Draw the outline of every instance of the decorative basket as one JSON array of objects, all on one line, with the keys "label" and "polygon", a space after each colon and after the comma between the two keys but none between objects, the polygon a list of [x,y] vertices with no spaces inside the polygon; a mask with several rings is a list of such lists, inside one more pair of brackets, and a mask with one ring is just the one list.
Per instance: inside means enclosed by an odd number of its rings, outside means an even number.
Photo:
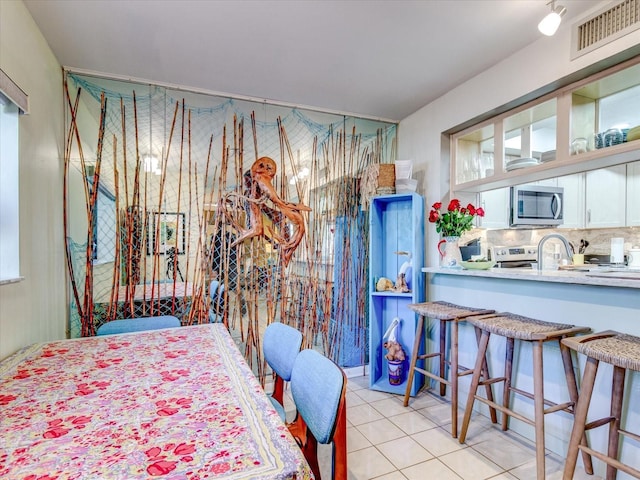
[{"label": "decorative basket", "polygon": [[377,188],[395,188],[395,179],[396,181],[395,172],[395,164],[379,164]]}]

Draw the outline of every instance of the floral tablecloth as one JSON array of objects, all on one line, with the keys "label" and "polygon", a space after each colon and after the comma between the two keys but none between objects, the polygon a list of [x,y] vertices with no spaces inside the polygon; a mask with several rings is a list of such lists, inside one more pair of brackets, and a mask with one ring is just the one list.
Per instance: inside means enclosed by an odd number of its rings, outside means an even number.
[{"label": "floral tablecloth", "polygon": [[223,325],[212,324],[118,335],[86,338],[33,345],[0,362],[0,479],[130,479],[158,477],[168,479],[258,479],[313,478],[307,463]]}]

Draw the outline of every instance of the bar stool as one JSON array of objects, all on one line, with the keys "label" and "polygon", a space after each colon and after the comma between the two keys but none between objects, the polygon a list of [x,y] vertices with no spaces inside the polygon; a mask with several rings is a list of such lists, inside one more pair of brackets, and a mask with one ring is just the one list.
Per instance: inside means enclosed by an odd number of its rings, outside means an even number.
[{"label": "bar stool", "polygon": [[[591,332],[591,328],[541,321],[510,313],[497,313],[483,316],[470,317],[466,320],[475,327],[476,331],[481,333],[476,361],[463,420],[459,442],[464,443],[468,429],[474,403],[477,400],[502,412],[502,431],[508,430],[508,417],[511,416],[535,427],[536,463],[538,480],[545,480],[545,458],[544,415],[562,410],[573,414],[573,409],[579,397],[570,349],[561,343],[562,339],[581,333]],[[557,340],[560,348],[570,401],[559,405],[544,398],[543,357],[543,343]],[[512,372],[515,339],[531,343],[533,352],[533,378],[534,390],[533,394],[517,388],[512,384]],[[505,368],[503,377],[485,378],[481,381],[482,369],[491,333],[506,337]],[[526,417],[510,408],[510,400],[512,392],[534,400],[534,421]],[[504,381],[503,404],[499,405],[489,398],[483,398],[476,393],[480,385],[487,386]],[[584,454],[585,471],[592,474],[591,457]]]},{"label": "bar stool", "polygon": [[[640,478],[640,470],[620,462],[618,458],[620,435],[640,441],[640,435],[624,430],[621,426],[621,419],[626,369],[640,372],[640,337],[633,336],[613,331],[603,332],[576,338],[568,338],[561,340],[564,345],[586,356],[587,360],[579,399],[576,407],[574,424],[570,439],[563,477],[565,479],[572,479],[575,469],[579,450],[594,456],[607,464],[606,480],[616,479],[618,469],[636,478]],[[585,424],[600,360],[613,365],[613,371],[610,416]],[[608,450],[606,455],[595,451],[579,442],[585,431],[606,425],[609,427],[608,436]]]},{"label": "bar stool", "polygon": [[[447,384],[451,387],[451,409],[452,427],[451,432],[453,439],[458,436],[458,378],[472,373],[474,371],[458,365],[458,323],[465,320],[469,316],[493,313],[495,310],[467,307],[441,301],[435,301],[408,305],[408,308],[419,314],[404,400],[404,407],[408,406],[414,375],[416,371],[440,383],[440,395],[445,396]],[[439,351],[423,354],[419,354],[421,344],[424,331],[424,325],[425,317],[440,320],[439,333]],[[423,368],[416,366],[417,360],[439,357],[439,372],[435,374]],[[450,356],[448,361],[446,355],[446,322],[451,322]],[[445,368],[446,364],[450,366],[450,379],[446,379]],[[492,410],[492,419],[496,424],[497,418],[495,410]],[[491,391],[488,385],[487,394],[491,397]],[[482,367],[487,368],[486,360]]]}]

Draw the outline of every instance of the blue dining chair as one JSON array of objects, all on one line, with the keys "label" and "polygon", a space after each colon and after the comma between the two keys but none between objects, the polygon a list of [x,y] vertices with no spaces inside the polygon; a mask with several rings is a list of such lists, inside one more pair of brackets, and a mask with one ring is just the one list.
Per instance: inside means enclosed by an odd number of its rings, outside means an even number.
[{"label": "blue dining chair", "polygon": [[209,312],[209,319],[210,323],[216,323],[223,322],[225,306],[225,294],[224,296],[225,285],[217,280],[214,280],[210,282],[209,294],[211,301]]},{"label": "blue dining chair", "polygon": [[164,328],[181,327],[181,322],[177,317],[169,315],[133,318],[113,320],[103,324],[96,330],[96,335],[106,335],[160,329]]},{"label": "blue dining chair", "polygon": [[346,402],[346,391],[347,379],[342,369],[333,362],[315,350],[308,349],[300,352],[296,357],[291,376],[291,391],[297,411],[296,419],[289,426],[289,430],[298,443],[313,472],[316,479],[321,479],[317,451],[317,443],[326,444],[332,443],[332,480],[347,480]]},{"label": "blue dining chair", "polygon": [[263,338],[263,354],[267,363],[275,373],[274,386],[270,399],[274,407],[284,422],[286,420],[286,416],[283,397],[284,393],[284,383],[290,381],[293,364],[300,350],[302,342],[302,334],[298,330],[294,328],[279,322],[273,322],[267,326]]}]

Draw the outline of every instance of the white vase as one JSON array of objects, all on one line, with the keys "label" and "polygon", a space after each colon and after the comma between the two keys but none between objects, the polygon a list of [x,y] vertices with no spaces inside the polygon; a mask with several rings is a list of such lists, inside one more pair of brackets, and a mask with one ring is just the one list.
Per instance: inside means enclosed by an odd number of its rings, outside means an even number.
[{"label": "white vase", "polygon": [[459,238],[458,236],[451,236],[445,237],[438,243],[438,250],[440,254],[440,266],[443,268],[460,268],[460,262],[462,261],[461,252],[458,244]]}]

